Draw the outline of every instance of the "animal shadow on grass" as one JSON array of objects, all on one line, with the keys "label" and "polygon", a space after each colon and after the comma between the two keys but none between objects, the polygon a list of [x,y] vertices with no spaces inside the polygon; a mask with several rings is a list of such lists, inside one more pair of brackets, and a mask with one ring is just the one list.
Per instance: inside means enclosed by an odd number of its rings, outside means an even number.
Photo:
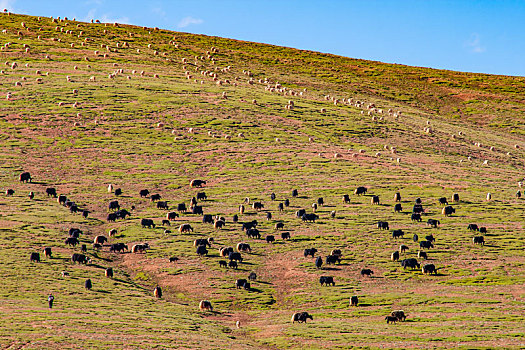
[{"label": "animal shadow on grass", "polygon": [[262,293],[263,291],[259,289],[251,287],[248,291],[249,292]]},{"label": "animal shadow on grass", "polygon": [[257,281],[258,284],[273,285],[273,283],[266,281]]},{"label": "animal shadow on grass", "polygon": [[111,294],[111,292],[106,290],[98,289],[99,290],[95,290],[95,292],[100,293],[107,294]]}]

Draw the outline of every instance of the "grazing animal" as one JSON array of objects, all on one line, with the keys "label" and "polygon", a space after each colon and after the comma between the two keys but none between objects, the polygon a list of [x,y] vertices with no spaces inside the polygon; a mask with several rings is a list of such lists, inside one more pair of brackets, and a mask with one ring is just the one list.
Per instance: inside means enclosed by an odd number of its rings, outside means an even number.
[{"label": "grazing animal", "polygon": [[[84,244],[82,244],[81,249],[82,252],[87,252],[87,246]],[[103,245],[98,244],[101,246]],[[93,243],[96,244],[98,243]]]},{"label": "grazing animal", "polygon": [[254,281],[257,279],[257,274],[255,272],[251,272],[248,277],[249,280]]},{"label": "grazing animal", "polygon": [[216,220],[214,223],[214,228],[217,229],[221,229],[225,224],[225,222],[221,220]]},{"label": "grazing animal", "polygon": [[357,308],[359,300],[357,296],[352,296],[350,299],[350,306],[356,306]]},{"label": "grazing animal", "polygon": [[203,208],[202,206],[198,206],[196,205],[192,207],[191,206],[192,214],[199,215],[203,215]]},{"label": "grazing animal", "polygon": [[202,311],[206,310],[207,311],[213,311],[213,307],[210,301],[206,300],[201,300],[199,304],[199,309]]},{"label": "grazing animal", "polygon": [[385,319],[387,322],[387,324],[392,323],[396,323],[398,320],[398,318],[394,316],[386,316]]},{"label": "grazing animal", "polygon": [[157,209],[163,209],[167,210],[169,209],[167,201],[158,201],[156,204]]},{"label": "grazing animal", "polygon": [[153,291],[154,296],[157,298],[162,298],[162,291],[161,287],[157,286],[156,286]]},{"label": "grazing animal", "polygon": [[440,221],[435,219],[428,219],[427,221],[427,225],[432,227],[436,228],[440,225]]},{"label": "grazing animal", "polygon": [[87,218],[89,214],[89,211],[87,210],[83,210],[82,212],[82,216],[85,218]]},{"label": "grazing animal", "polygon": [[207,196],[205,192],[197,192],[196,197],[197,200],[207,200]]},{"label": "grazing animal", "polygon": [[254,221],[242,223],[242,230],[246,231],[247,230],[254,228],[258,225],[258,222],[256,220],[252,220]]},{"label": "grazing animal", "polygon": [[298,197],[298,191],[299,190],[296,189],[292,190],[292,197]]},{"label": "grazing animal", "polygon": [[519,199],[521,198],[522,194],[520,190],[519,189],[516,193],[516,198]]},{"label": "grazing animal", "polygon": [[340,264],[341,260],[340,256],[338,255],[329,255],[327,256],[326,257],[326,264],[328,265],[338,263]]},{"label": "grazing animal", "polygon": [[388,222],[380,221],[377,222],[377,227],[380,229],[387,230],[389,229],[389,225]]},{"label": "grazing animal", "polygon": [[279,212],[280,212],[284,211],[284,205],[283,203],[279,203],[278,206],[278,208]]},{"label": "grazing animal", "polygon": [[479,232],[485,234],[487,233],[487,231],[486,227],[479,227]]},{"label": "grazing animal", "polygon": [[442,197],[440,198],[439,199],[439,203],[443,205],[448,205],[448,201],[446,197]]},{"label": "grazing animal", "polygon": [[315,261],[315,264],[316,268],[320,269],[321,268],[323,264],[323,260],[321,256],[318,256]]},{"label": "grazing animal", "polygon": [[374,195],[371,200],[371,204],[379,205],[380,203],[379,196],[375,195]]},{"label": "grazing animal", "polygon": [[419,237],[417,236],[419,235],[415,234],[413,236],[413,240],[414,242],[418,242]]},{"label": "grazing animal", "polygon": [[308,248],[304,249],[304,257],[306,258],[308,256],[314,257],[315,253],[317,253],[317,249],[315,248]]},{"label": "grazing animal", "polygon": [[46,247],[42,250],[44,251],[44,255],[47,257],[51,258],[52,256],[52,249],[50,247]]},{"label": "grazing animal", "polygon": [[326,285],[326,286],[330,285],[335,286],[335,284],[334,280],[332,276],[321,276],[319,280],[321,286]]},{"label": "grazing animal", "polygon": [[209,214],[205,214],[204,216],[203,214],[202,222],[204,223],[208,223],[213,224],[214,222],[213,216]]},{"label": "grazing animal", "polygon": [[94,242],[92,243],[105,244],[103,243],[107,242],[107,238],[105,236],[99,235],[94,238]]},{"label": "grazing animal", "polygon": [[193,232],[193,229],[191,225],[189,224],[181,224],[178,229],[179,232],[182,233],[189,232]]},{"label": "grazing animal", "polygon": [[263,209],[264,207],[264,205],[260,202],[253,202],[252,204],[252,208],[255,210],[259,211]]},{"label": "grazing animal", "polygon": [[195,247],[202,246],[207,246],[211,247],[211,244],[208,239],[201,238],[194,240],[194,245]]},{"label": "grazing animal", "polygon": [[405,251],[409,249],[409,247],[405,245],[400,245],[399,251],[401,252],[399,253],[404,253]]},{"label": "grazing animal", "polygon": [[64,205],[67,200],[67,197],[65,195],[62,195],[58,196],[58,200],[57,198],[58,203]]},{"label": "grazing animal", "polygon": [[47,188],[46,190],[46,194],[49,196],[53,196],[55,198],[57,197],[57,193],[55,188]]},{"label": "grazing animal", "polygon": [[366,274],[366,276],[371,277],[371,276],[373,273],[374,272],[370,269],[362,269],[360,273],[363,278]]},{"label": "grazing animal", "polygon": [[120,188],[116,188],[118,189],[115,189],[114,193],[117,197],[118,196],[122,195],[122,190]]},{"label": "grazing animal", "polygon": [[275,193],[271,193],[270,197],[273,202],[276,198],[276,197]]},{"label": "grazing animal", "polygon": [[290,239],[291,237],[290,232],[282,232],[281,234],[281,238],[284,240]]},{"label": "grazing animal", "polygon": [[400,255],[401,254],[397,251],[396,251],[392,253],[391,256],[391,260],[394,261],[399,261]]},{"label": "grazing animal", "polygon": [[483,246],[485,243],[484,237],[482,236],[476,236],[474,237],[473,238],[473,243],[475,244],[479,244]]},{"label": "grazing animal", "polygon": [[8,196],[13,196],[14,194],[14,190],[12,189],[8,189],[5,191],[7,197]]},{"label": "grazing animal", "polygon": [[237,289],[239,289],[243,287],[244,287],[245,284],[248,283],[246,279],[237,279],[235,285]]},{"label": "grazing animal", "polygon": [[344,194],[346,195],[343,195],[343,203],[347,204],[350,203],[350,196],[348,194]]},{"label": "grazing animal", "polygon": [[400,203],[396,203],[398,204],[395,204],[394,208],[394,212],[398,213],[402,211],[402,205]]},{"label": "grazing animal", "polygon": [[395,238],[403,237],[404,235],[404,234],[403,230],[399,229],[397,230],[393,230],[392,233],[392,237]]},{"label": "grazing animal", "polygon": [[467,228],[470,231],[479,231],[479,228],[477,224],[469,224]]},{"label": "grazing animal", "polygon": [[306,210],[305,209],[301,209],[296,212],[296,217],[301,218],[302,218],[302,216],[306,214]]},{"label": "grazing animal", "polygon": [[404,269],[409,268],[415,269],[420,267],[420,265],[415,258],[409,258],[401,261],[401,265]]},{"label": "grazing animal", "polygon": [[126,244],[122,243],[115,243],[110,246],[110,252],[122,252],[126,250],[128,250],[128,246]]},{"label": "grazing animal", "polygon": [[32,180],[31,176],[29,172],[24,172],[20,174],[19,179],[20,182],[31,182]]},{"label": "grazing animal", "polygon": [[71,258],[72,262],[74,263],[85,264],[89,262],[89,258],[84,255],[85,254],[74,253]]},{"label": "grazing animal", "polygon": [[420,244],[420,248],[425,249],[433,248],[434,247],[432,242],[428,241],[421,241]]},{"label": "grazing animal", "polygon": [[110,203],[109,201],[108,209],[111,210],[120,210],[120,206],[118,201],[111,201]]},{"label": "grazing animal", "polygon": [[179,258],[175,257],[170,257],[169,260],[169,262],[175,262],[179,260]]},{"label": "grazing animal", "polygon": [[146,243],[142,244],[136,244],[132,246],[131,252],[133,253],[146,252],[146,251],[149,247],[150,246]]},{"label": "grazing animal", "polygon": [[453,214],[454,212],[455,214],[455,209],[451,206],[447,206],[442,209],[442,214],[445,216],[449,216]]},{"label": "grazing animal", "polygon": [[220,260],[219,262],[219,266],[221,267],[225,267],[226,269],[227,265],[227,262],[224,260]]},{"label": "grazing animal", "polygon": [[427,252],[419,251],[418,252],[418,258],[421,258],[427,260],[428,258]]},{"label": "grazing animal", "polygon": [[159,194],[154,194],[150,196],[150,200],[153,202],[157,201],[161,199],[161,195]]},{"label": "grazing animal", "polygon": [[139,192],[140,197],[147,197],[149,194],[150,193],[149,190],[145,189],[141,190]]},{"label": "grazing animal", "polygon": [[454,193],[452,197],[452,201],[455,202],[459,202],[460,200],[459,195],[458,193]]},{"label": "grazing animal", "polygon": [[395,317],[400,321],[404,321],[406,320],[406,316],[403,310],[396,310],[391,313],[391,316]]},{"label": "grazing animal", "polygon": [[249,244],[245,243],[238,243],[236,247],[239,252],[251,252],[251,248]]},{"label": "grazing animal", "polygon": [[109,268],[105,269],[105,277],[112,278],[113,278],[114,275],[113,270],[110,266]]},{"label": "grazing animal", "polygon": [[420,222],[422,221],[421,214],[417,213],[412,213],[411,216],[411,220],[414,221]]},{"label": "grazing animal", "polygon": [[359,186],[361,187],[357,187],[354,192],[355,195],[359,195],[366,194],[367,190],[367,188],[365,187]]},{"label": "grazing animal", "polygon": [[253,229],[249,229],[246,231],[246,235],[251,238],[255,238],[260,239],[261,237],[259,230],[252,228]]},{"label": "grazing animal", "polygon": [[273,243],[275,241],[275,237],[272,235],[267,235],[265,239],[267,243]]},{"label": "grazing animal", "polygon": [[84,287],[85,285],[85,289],[90,290],[92,289],[92,283],[90,279],[87,279],[85,282]]},{"label": "grazing animal", "polygon": [[195,188],[195,187],[200,188],[204,186],[202,185],[206,185],[207,182],[203,180],[202,180],[195,179],[190,181],[190,187]]},{"label": "grazing animal", "polygon": [[196,250],[196,252],[199,256],[203,256],[207,255],[208,251],[204,245],[199,245]]},{"label": "grazing animal", "polygon": [[490,201],[492,197],[491,194],[492,193],[487,193],[486,200],[489,201]]},{"label": "grazing animal", "polygon": [[98,244],[94,244],[92,245],[94,250],[95,248],[97,250],[102,248],[102,245]]},{"label": "grazing animal", "polygon": [[237,223],[239,219],[238,215],[236,214],[234,214],[232,218],[232,222]]},{"label": "grazing animal", "polygon": [[420,214],[424,212],[424,210],[422,204],[415,204],[413,207],[412,213],[413,212],[415,214]]},{"label": "grazing animal", "polygon": [[303,222],[315,222],[315,220],[319,218],[319,216],[315,214],[311,213],[309,214],[303,214],[301,218]]},{"label": "grazing animal", "polygon": [[271,212],[267,212],[266,214],[266,218],[267,220],[271,220],[272,219],[272,215]]},{"label": "grazing animal", "polygon": [[152,219],[141,219],[141,225],[144,229],[145,227],[149,228],[155,228],[155,225]]},{"label": "grazing animal", "polygon": [[301,312],[297,313],[294,313],[292,316],[292,323],[298,322],[299,323],[306,323],[307,321],[307,319],[309,319],[313,320],[313,316],[312,316],[307,312]]},{"label": "grazing animal", "polygon": [[114,222],[116,221],[118,217],[116,213],[109,213],[107,216],[107,221],[110,222]]},{"label": "grazing animal", "polygon": [[171,226],[171,224],[169,220],[163,219],[161,223],[163,224],[161,225]]},{"label": "grazing animal", "polygon": [[229,253],[228,257],[230,261],[237,261],[242,263],[243,261],[243,257],[242,259],[241,253],[232,251],[232,252]]},{"label": "grazing animal", "polygon": [[324,206],[324,198],[321,197],[317,199],[317,204],[320,206]]},{"label": "grazing animal", "polygon": [[181,212],[185,213],[187,210],[186,204],[184,203],[179,203],[177,206],[177,211],[180,212]]},{"label": "grazing animal", "polygon": [[422,267],[422,272],[425,274],[433,274],[431,273],[437,274],[437,270],[434,265],[435,264],[427,264]]},{"label": "grazing animal", "polygon": [[239,212],[241,215],[244,214],[245,210],[245,206],[244,205],[240,205],[239,208]]},{"label": "grazing animal", "polygon": [[40,254],[35,252],[31,253],[30,257],[30,261],[33,262],[40,262]]},{"label": "grazing animal", "polygon": [[431,242],[435,242],[435,239],[433,235],[432,234],[430,235],[425,236],[425,238],[426,240]]},{"label": "grazing animal", "polygon": [[75,246],[78,244],[79,244],[79,242],[78,238],[74,237],[70,237],[66,239],[65,242],[66,245],[69,245],[74,247]]},{"label": "grazing animal", "polygon": [[394,197],[394,201],[396,202],[400,202],[401,200],[401,195],[398,191],[397,193],[395,193]]},{"label": "grazing animal", "polygon": [[238,268],[238,263],[235,261],[229,261],[228,266],[228,267],[236,269]]}]

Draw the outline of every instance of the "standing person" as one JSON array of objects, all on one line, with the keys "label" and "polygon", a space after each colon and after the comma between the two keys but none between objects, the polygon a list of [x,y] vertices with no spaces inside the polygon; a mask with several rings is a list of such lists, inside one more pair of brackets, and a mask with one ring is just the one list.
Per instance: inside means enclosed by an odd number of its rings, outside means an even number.
[{"label": "standing person", "polygon": [[48,299],[49,308],[51,309],[53,305],[54,297],[52,294],[49,294]]}]

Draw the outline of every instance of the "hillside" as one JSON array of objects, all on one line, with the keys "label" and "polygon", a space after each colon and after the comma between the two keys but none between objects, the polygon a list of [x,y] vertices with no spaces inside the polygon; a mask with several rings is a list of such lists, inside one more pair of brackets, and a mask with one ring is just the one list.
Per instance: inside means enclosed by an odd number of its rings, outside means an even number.
[{"label": "hillside", "polygon": [[[525,78],[455,72],[380,63],[254,43],[118,24],[97,24],[2,13],[0,20],[3,67],[0,73],[0,148],[2,192],[12,188],[14,195],[0,195],[1,348],[16,349],[73,348],[83,349],[204,348],[223,349],[405,348],[521,348],[525,342],[525,302],[524,201],[515,195],[523,178],[525,95]],[[207,199],[198,201],[205,214],[224,216],[226,224],[221,230],[202,222],[203,216],[183,211],[169,226],[161,221],[182,202],[188,207],[198,192],[206,192]],[[242,241],[251,245],[238,269],[219,267],[219,247],[234,247]],[[405,269],[390,257],[402,244],[408,247],[400,259],[415,258],[421,265],[435,264],[437,274],[424,274],[421,269]],[[315,266],[315,258],[304,257],[304,249],[316,247],[324,260],[334,248],[343,251],[340,264]],[[45,194],[50,187],[89,212],[86,219]],[[110,245],[118,242],[132,245],[147,242],[150,247],[145,253],[110,253]],[[132,216],[108,223],[108,204],[116,199]],[[312,213],[319,197],[325,199],[315,212],[319,219],[305,223],[295,215],[300,208]],[[145,188],[166,200],[170,210],[158,209],[156,203],[138,193]],[[257,220],[261,239],[247,237],[240,223]],[[194,239],[214,237],[206,256],[197,256]],[[258,275],[249,290],[235,288],[235,282],[252,272]],[[384,318],[394,310],[405,310],[407,320],[387,325]],[[71,228],[81,229],[80,245],[71,247],[64,244]],[[86,244],[89,264],[73,264],[70,258]],[[421,198],[424,210],[421,222],[410,220],[415,199]],[[289,322],[293,312],[307,311],[314,317],[305,324]],[[452,216],[442,216],[442,196],[456,210]],[[91,245],[98,234],[110,239],[100,250]],[[419,243],[432,234],[435,247],[421,250]],[[333,276],[336,286],[319,286],[320,276]],[[199,300],[210,300],[214,312],[198,310]],[[207,180],[204,188],[190,188],[191,179]],[[486,228],[486,233],[468,231],[470,222]],[[190,223],[194,231],[179,234],[178,225]],[[154,219],[155,228],[141,227],[142,218]],[[32,182],[19,182],[21,172],[31,172]],[[55,295],[55,308],[47,309],[48,293]],[[30,262],[31,252],[40,252],[41,263]],[[377,221],[388,221],[390,230],[378,230]],[[152,288],[162,286],[163,296],[155,299]],[[121,196],[107,190],[109,183],[122,190]],[[473,244],[473,236],[484,236],[485,245]],[[365,195],[353,194],[358,185],[368,188]],[[109,266],[116,272],[112,280],[103,275]],[[359,296],[359,306],[349,306],[350,296]],[[43,247],[52,247],[53,258],[44,257]],[[437,228],[427,225],[427,219],[441,220]],[[405,232],[402,238],[392,238],[393,229]],[[87,277],[94,283],[91,291],[83,287]],[[374,270],[370,278],[359,273],[365,268]],[[253,210],[252,202],[262,202],[263,210]],[[418,257],[418,251],[428,252],[428,261]],[[394,202],[394,193],[401,193],[402,202]],[[281,232],[290,232],[291,239],[281,239]],[[459,193],[460,202],[452,202],[452,194]],[[379,205],[371,204],[372,196],[379,196]],[[401,204],[402,212],[394,212],[394,204]],[[275,235],[274,244],[264,240]],[[285,230],[274,228],[281,221]],[[288,199],[290,205],[277,210]]]}]

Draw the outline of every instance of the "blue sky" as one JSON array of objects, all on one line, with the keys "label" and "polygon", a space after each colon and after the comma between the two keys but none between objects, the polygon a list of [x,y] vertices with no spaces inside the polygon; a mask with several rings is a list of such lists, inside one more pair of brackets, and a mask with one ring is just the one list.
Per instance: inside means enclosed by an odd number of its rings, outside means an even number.
[{"label": "blue sky", "polygon": [[0,8],[7,8],[13,12],[33,15],[75,18],[79,20],[101,19],[101,21],[126,23],[259,42],[336,54],[351,57],[394,63],[471,72],[525,76],[525,1],[489,0],[468,1],[464,0],[406,0],[332,0],[319,1],[299,0],[199,0],[149,0],[143,1],[127,0],[0,0]]}]

